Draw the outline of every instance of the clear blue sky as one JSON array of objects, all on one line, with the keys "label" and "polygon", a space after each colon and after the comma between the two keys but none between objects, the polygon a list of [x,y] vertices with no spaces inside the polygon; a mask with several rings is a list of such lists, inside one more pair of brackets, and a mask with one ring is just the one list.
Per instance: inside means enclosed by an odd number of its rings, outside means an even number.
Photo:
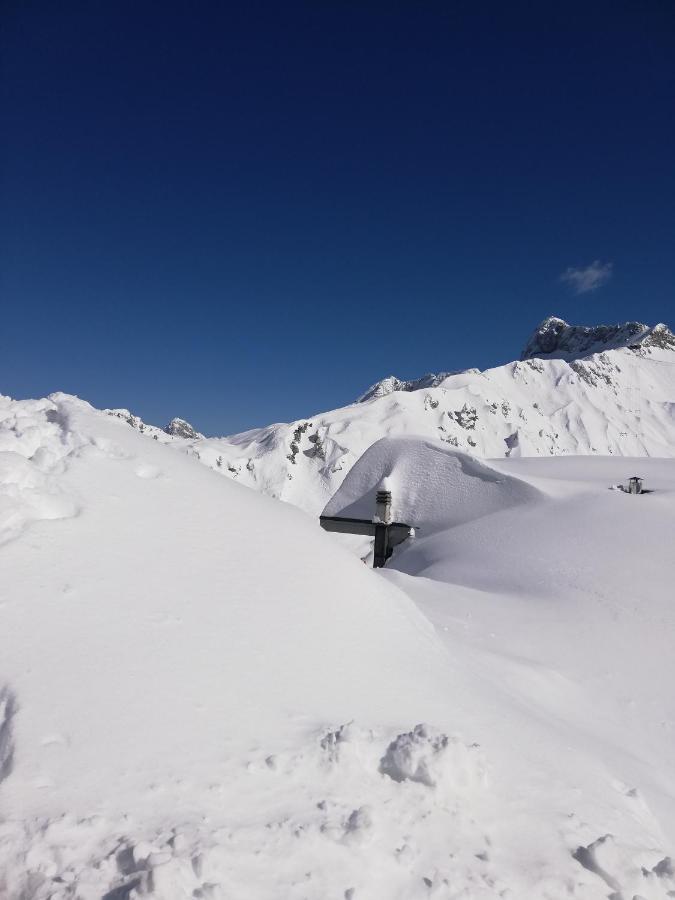
[{"label": "clear blue sky", "polygon": [[[551,312],[583,324],[638,319],[675,322],[675,6],[670,0],[602,3],[426,2],[143,2],[39,2],[4,0],[1,15],[2,141],[0,392],[23,398],[65,389],[101,406],[126,406],[153,423],[181,415],[206,432],[222,434],[344,405],[379,377],[496,364],[516,357],[533,326]],[[559,279],[568,268],[584,270],[598,260],[596,270]]]}]

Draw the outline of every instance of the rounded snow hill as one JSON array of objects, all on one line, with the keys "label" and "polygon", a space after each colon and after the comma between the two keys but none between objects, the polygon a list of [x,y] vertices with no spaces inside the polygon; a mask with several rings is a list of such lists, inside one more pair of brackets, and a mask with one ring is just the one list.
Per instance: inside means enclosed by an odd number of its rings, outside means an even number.
[{"label": "rounded snow hill", "polygon": [[520,504],[535,502],[542,496],[537,488],[517,478],[498,472],[474,457],[450,448],[443,442],[415,436],[383,438],[373,444],[351,469],[341,486],[323,511],[325,515],[371,519],[375,509],[375,497],[378,489],[386,488],[392,492],[392,516],[394,520],[414,526],[423,536],[438,530],[453,527]]},{"label": "rounded snow hill", "polygon": [[306,514],[230,481],[73,397],[54,395],[49,401],[0,403],[0,525],[5,524],[0,605],[0,792],[3,817],[116,814],[152,819],[204,811],[204,797],[234,759],[241,765],[257,747],[264,758],[306,738],[315,728],[356,719],[367,726],[405,727],[446,716],[441,685],[446,657],[431,627],[408,598],[339,547]]}]

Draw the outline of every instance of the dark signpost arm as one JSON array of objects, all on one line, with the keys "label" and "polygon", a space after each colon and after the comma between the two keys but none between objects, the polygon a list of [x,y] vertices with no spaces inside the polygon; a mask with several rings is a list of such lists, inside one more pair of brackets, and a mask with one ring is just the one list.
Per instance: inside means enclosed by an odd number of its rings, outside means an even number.
[{"label": "dark signpost arm", "polygon": [[376,515],[374,520],[361,519],[335,516],[320,516],[320,525],[325,530],[340,533],[347,533],[363,535],[374,537],[374,549],[373,568],[383,567],[393,552],[393,548],[404,541],[413,531],[412,527],[407,524],[387,521],[390,517],[391,499],[389,492],[380,491],[377,498]]}]

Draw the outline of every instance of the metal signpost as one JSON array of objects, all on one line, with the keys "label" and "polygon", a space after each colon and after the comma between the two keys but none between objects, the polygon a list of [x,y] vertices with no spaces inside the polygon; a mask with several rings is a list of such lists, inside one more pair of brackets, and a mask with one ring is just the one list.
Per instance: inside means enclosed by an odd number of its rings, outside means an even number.
[{"label": "metal signpost", "polygon": [[413,532],[413,527],[406,524],[391,521],[391,491],[377,491],[375,515],[372,520],[332,516],[320,516],[320,524],[325,530],[338,533],[347,533],[374,537],[374,549],[373,568],[383,567],[392,554],[393,548],[408,538]]}]

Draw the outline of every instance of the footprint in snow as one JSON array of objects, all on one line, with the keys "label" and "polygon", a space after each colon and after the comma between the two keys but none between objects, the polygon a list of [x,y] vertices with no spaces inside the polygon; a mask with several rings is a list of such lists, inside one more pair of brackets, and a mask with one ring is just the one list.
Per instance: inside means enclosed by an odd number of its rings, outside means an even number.
[{"label": "footprint in snow", "polygon": [[141,464],[135,468],[135,474],[139,477],[145,479],[152,479],[156,478],[161,474],[161,470],[156,466],[149,464]]}]

